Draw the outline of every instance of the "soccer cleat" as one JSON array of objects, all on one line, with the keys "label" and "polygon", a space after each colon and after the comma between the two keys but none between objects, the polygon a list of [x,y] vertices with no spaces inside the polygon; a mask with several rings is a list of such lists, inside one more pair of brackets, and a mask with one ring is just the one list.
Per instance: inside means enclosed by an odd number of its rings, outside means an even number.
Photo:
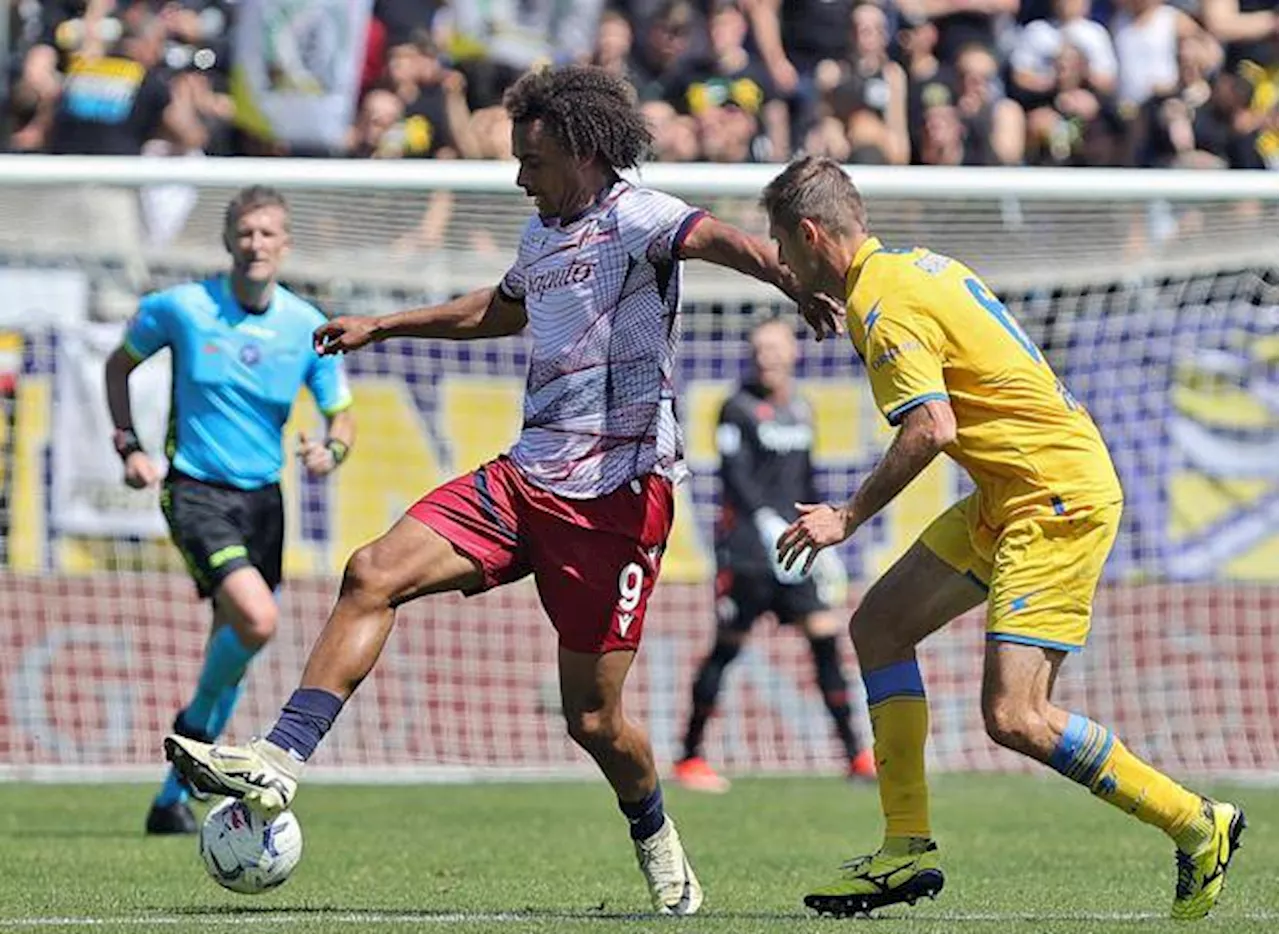
[{"label": "soccer cleat", "polygon": [[1194,855],[1176,850],[1177,882],[1171,917],[1176,920],[1194,920],[1206,917],[1218,901],[1224,887],[1226,872],[1234,854],[1240,847],[1240,838],[1247,825],[1243,810],[1229,803],[1211,803],[1206,798],[1204,806],[1212,812],[1214,828],[1212,838]]},{"label": "soccer cleat", "polygon": [[176,802],[167,806],[153,803],[146,818],[145,831],[147,835],[181,835],[197,833],[197,822],[190,806],[183,802]]},{"label": "soccer cleat", "polygon": [[659,831],[647,839],[634,841],[637,860],[648,884],[655,912],[664,915],[694,915],[703,901],[703,891],[688,860],[673,821],[667,816]]},{"label": "soccer cleat", "polygon": [[244,800],[250,806],[268,818],[287,809],[297,790],[297,773],[300,766],[285,751],[262,739],[253,739],[246,747],[213,745],[171,734],[164,739],[165,756],[189,782],[201,791]]},{"label": "soccer cleat", "polygon": [[674,777],[680,785],[690,790],[716,794],[723,794],[729,790],[731,783],[716,772],[705,759],[696,756],[687,758],[676,763],[673,770]]},{"label": "soccer cleat", "polygon": [[804,897],[804,904],[822,915],[845,917],[868,913],[873,910],[900,903],[914,904],[919,898],[936,896],[943,889],[944,877],[939,865],[937,845],[931,842],[923,852],[893,857],[880,852],[873,855],[858,857],[842,865],[838,879]]},{"label": "soccer cleat", "polygon": [[[214,742],[214,737],[202,730],[198,730],[189,726],[184,719],[185,708],[175,716],[172,727],[172,732],[176,735],[206,743]],[[210,796],[191,785],[185,778],[180,776],[184,787],[192,799],[202,802],[206,802]]]},{"label": "soccer cleat", "polygon": [[874,780],[877,775],[875,760],[873,751],[868,748],[861,751],[850,761],[847,770],[847,778],[852,781]]}]

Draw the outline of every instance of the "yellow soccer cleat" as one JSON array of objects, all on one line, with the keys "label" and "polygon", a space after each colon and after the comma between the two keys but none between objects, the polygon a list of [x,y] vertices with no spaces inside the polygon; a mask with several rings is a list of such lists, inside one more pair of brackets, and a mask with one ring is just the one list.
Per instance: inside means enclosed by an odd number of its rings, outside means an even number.
[{"label": "yellow soccer cleat", "polygon": [[1195,854],[1176,851],[1177,884],[1170,917],[1176,920],[1194,920],[1206,917],[1218,901],[1224,887],[1226,872],[1234,854],[1240,846],[1240,838],[1247,825],[1243,810],[1229,803],[1211,803],[1206,800],[1205,805],[1212,810],[1214,829],[1211,840]]},{"label": "yellow soccer cleat", "polygon": [[842,917],[864,914],[876,909],[900,903],[914,904],[920,897],[935,897],[943,888],[944,877],[939,865],[939,856],[936,844],[930,842],[923,852],[906,855],[887,855],[882,852],[857,858],[844,864],[836,880],[804,897],[805,905],[823,915]]},{"label": "yellow soccer cleat", "polygon": [[186,780],[201,791],[243,800],[255,810],[269,817],[288,809],[297,789],[297,779],[301,764],[291,759],[287,752],[261,739],[254,739],[245,747],[209,744],[172,734],[163,740],[166,757]]}]

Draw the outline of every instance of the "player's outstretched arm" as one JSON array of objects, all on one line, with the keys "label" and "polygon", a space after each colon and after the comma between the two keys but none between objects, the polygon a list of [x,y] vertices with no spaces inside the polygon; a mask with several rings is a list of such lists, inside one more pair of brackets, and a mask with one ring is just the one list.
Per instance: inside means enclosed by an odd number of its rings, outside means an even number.
[{"label": "player's outstretched arm", "polygon": [[464,340],[506,336],[520,332],[528,322],[523,302],[504,295],[498,287],[488,287],[473,291],[443,304],[412,309],[385,316],[369,317],[338,317],[317,328],[313,336],[316,349],[321,355],[352,351],[371,343],[397,337]]},{"label": "player's outstretched arm", "polygon": [[771,244],[717,218],[706,216],[686,234],[680,249],[680,258],[704,261],[733,269],[776,287],[795,302],[819,341],[829,334],[834,335],[842,332],[843,304],[827,295],[804,293],[792,272],[780,262],[776,248]]},{"label": "player's outstretched arm", "polygon": [[797,504],[800,515],[779,539],[777,547],[780,562],[788,570],[807,550],[806,573],[820,549],[843,542],[892,501],[949,444],[955,440],[956,424],[954,413],[948,401],[931,399],[916,406],[904,415],[898,432],[883,458],[849,501],[843,504]]}]

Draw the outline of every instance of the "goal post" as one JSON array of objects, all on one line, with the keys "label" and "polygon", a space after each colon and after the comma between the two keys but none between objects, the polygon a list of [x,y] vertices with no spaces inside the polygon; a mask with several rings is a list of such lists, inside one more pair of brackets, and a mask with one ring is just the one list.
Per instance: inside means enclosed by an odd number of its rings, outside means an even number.
[{"label": "goal post", "polygon": [[[497,282],[531,208],[514,184],[515,166],[497,163],[0,156],[0,552],[0,778],[158,777],[159,740],[195,683],[209,617],[166,540],[155,494],[126,491],[110,441],[101,369],[141,291],[220,271],[222,210],[237,188],[258,183],[282,188],[291,205],[294,244],[284,279],[330,314],[380,314]],[[1089,648],[1066,664],[1058,689],[1062,702],[1114,727],[1131,747],[1179,775],[1274,776],[1277,766],[1277,613],[1278,441],[1277,180],[1273,173],[852,167],[876,233],[892,245],[922,244],[965,261],[987,280],[1099,423],[1127,489],[1126,519],[1099,593]],[[280,634],[255,665],[229,734],[239,740],[268,727],[326,617],[345,557],[389,525],[422,491],[509,446],[517,431],[527,346],[520,338],[472,343],[394,341],[348,357],[360,438],[351,458],[327,483],[307,480],[290,457],[283,482],[288,526]],[[385,653],[317,758],[316,776],[336,780],[470,780],[591,774],[591,766],[564,735],[555,682],[555,639],[528,581],[477,598],[433,597],[405,607]],[[713,434],[717,407],[746,364],[745,334],[754,317],[784,304],[767,286],[693,263],[688,268],[678,395],[693,478],[678,491],[677,522],[627,699],[666,764],[677,754],[693,671],[713,639],[710,534],[717,494]],[[838,747],[814,686],[805,640],[763,621],[727,680],[720,713],[708,730],[708,756],[736,773],[838,770]],[[844,497],[868,473],[891,436],[872,405],[861,365],[843,340],[806,345],[799,376],[815,411],[821,492]],[[982,619],[972,614],[928,642],[920,654],[932,705],[931,765],[942,770],[1025,768],[985,739],[978,709]],[[940,461],[840,552],[850,576],[850,604],[968,484],[958,468]],[[647,165],[638,178],[763,235],[758,193],[780,166]],[[133,377],[139,429],[155,451],[168,413],[167,360],[158,357]],[[313,404],[303,398],[285,436],[320,428]],[[861,731],[868,731],[852,651],[843,641]]]}]

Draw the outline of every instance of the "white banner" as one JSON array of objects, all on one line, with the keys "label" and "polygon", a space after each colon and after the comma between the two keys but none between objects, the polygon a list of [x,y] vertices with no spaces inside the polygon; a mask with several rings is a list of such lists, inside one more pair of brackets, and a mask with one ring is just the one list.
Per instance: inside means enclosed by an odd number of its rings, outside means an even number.
[{"label": "white banner", "polygon": [[[52,454],[52,527],[57,533],[74,535],[162,537],[168,533],[160,511],[157,489],[137,491],[124,486],[122,465],[112,443],[113,427],[107,405],[104,378],[105,361],[122,340],[124,324],[84,324],[58,333]],[[167,465],[163,456],[170,396],[170,358],[167,350],[138,366],[129,377],[134,421],[141,442],[163,472]]]},{"label": "white banner", "polygon": [[0,268],[0,294],[4,299],[0,304],[0,330],[36,330],[46,327],[67,326],[86,319],[89,307],[89,287],[87,278],[83,272],[61,269]]},{"label": "white banner", "polygon": [[373,0],[242,0],[237,10],[231,90],[237,106],[237,123],[264,139],[316,146],[341,146],[353,119],[365,54],[366,39]]}]

